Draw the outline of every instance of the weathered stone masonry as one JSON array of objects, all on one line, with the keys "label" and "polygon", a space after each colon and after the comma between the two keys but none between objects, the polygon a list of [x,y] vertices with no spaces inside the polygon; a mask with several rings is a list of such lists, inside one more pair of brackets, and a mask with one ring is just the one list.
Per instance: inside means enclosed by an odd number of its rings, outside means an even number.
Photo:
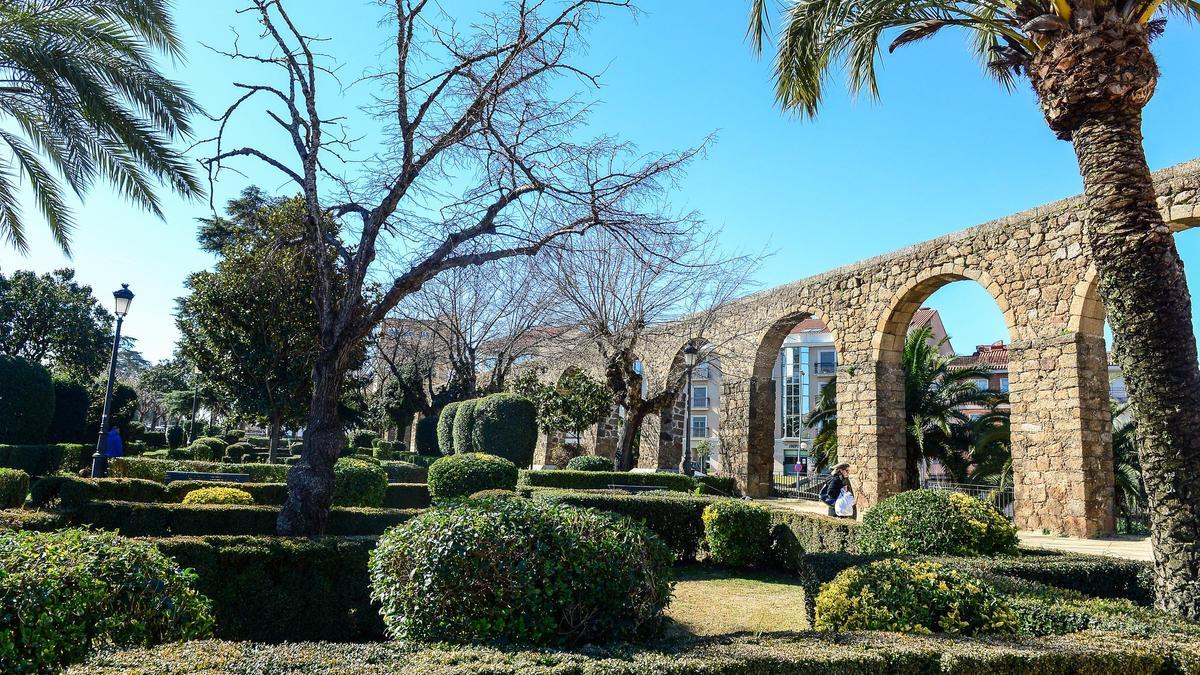
[{"label": "weathered stone masonry", "polygon": [[[1095,273],[1083,235],[1083,202],[1076,196],[749,296],[724,307],[714,328],[698,338],[720,346],[722,381],[720,439],[726,456],[733,455],[736,473],[749,495],[769,494],[773,462],[775,395],[772,368],[785,335],[798,321],[813,315],[827,322],[838,349],[838,439],[841,458],[852,463],[861,513],[880,500],[906,488],[904,481],[903,381],[899,363],[905,334],[913,312],[939,287],[966,278],[987,288],[1003,313],[1010,335],[1010,395],[1017,526],[1091,537],[1114,529],[1110,423],[1102,306],[1096,294]],[[1175,230],[1200,225],[1200,160],[1155,173],[1159,207]],[[665,468],[678,465],[683,409],[677,405],[642,431],[641,466]],[[641,355],[653,387],[663,383],[689,336],[665,330],[647,341]]]}]

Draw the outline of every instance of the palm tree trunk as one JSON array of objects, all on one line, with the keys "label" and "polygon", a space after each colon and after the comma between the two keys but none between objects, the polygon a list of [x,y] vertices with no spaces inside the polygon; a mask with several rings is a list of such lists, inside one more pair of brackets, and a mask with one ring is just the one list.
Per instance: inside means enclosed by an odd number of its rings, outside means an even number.
[{"label": "palm tree trunk", "polygon": [[1138,443],[1150,511],[1158,607],[1192,619],[1200,619],[1200,434],[1200,370],[1191,318],[1191,305],[1182,263],[1172,237],[1157,208],[1153,185],[1142,145],[1140,106],[1128,106],[1094,114],[1074,128],[1072,138],[1084,180],[1089,219],[1086,231],[1098,271],[1099,289],[1114,336],[1116,360],[1124,374],[1138,426]]}]

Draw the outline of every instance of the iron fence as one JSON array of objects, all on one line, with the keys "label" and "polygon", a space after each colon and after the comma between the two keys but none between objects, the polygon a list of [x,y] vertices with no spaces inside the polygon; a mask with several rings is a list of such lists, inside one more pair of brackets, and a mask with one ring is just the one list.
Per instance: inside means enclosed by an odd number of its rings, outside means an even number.
[{"label": "iron fence", "polygon": [[976,485],[937,480],[926,480],[923,486],[928,489],[941,490],[960,492],[992,504],[1009,519],[1013,519],[1014,511],[1014,494],[1011,486],[1002,487]]},{"label": "iron fence", "polygon": [[821,486],[830,478],[831,474],[786,475],[782,474],[774,474],[772,495],[778,497],[795,498],[816,501],[820,500],[819,494]]}]

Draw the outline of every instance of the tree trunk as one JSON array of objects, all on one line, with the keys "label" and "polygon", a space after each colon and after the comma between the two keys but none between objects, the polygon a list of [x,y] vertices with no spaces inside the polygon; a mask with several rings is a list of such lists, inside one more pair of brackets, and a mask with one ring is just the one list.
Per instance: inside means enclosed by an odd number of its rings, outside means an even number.
[{"label": "tree trunk", "polygon": [[272,464],[276,463],[278,458],[278,449],[281,424],[277,416],[270,420],[269,427],[269,437],[268,462]]},{"label": "tree trunk", "polygon": [[343,375],[339,360],[334,356],[318,357],[314,365],[312,405],[304,434],[301,458],[288,472],[288,496],[277,520],[277,533],[286,536],[317,536],[324,532],[334,493],[333,465],[347,441],[338,413],[338,403]]},{"label": "tree trunk", "polygon": [[617,465],[617,470],[624,471],[632,470],[637,464],[636,449],[637,437],[646,413],[645,407],[636,403],[631,406],[627,405],[624,420],[618,435],[616,450],[617,455],[620,459]]},{"label": "tree trunk", "polygon": [[1145,26],[1107,18],[1104,23],[1059,37],[1035,56],[1028,71],[1050,128],[1073,143],[1084,182],[1088,215],[1085,232],[1098,272],[1099,290],[1114,337],[1116,360],[1124,375],[1138,428],[1137,440],[1150,512],[1158,607],[1191,619],[1200,619],[1200,472],[1200,371],[1183,266],[1172,237],[1157,208],[1153,184],[1142,145],[1141,110],[1153,95],[1158,75]]}]

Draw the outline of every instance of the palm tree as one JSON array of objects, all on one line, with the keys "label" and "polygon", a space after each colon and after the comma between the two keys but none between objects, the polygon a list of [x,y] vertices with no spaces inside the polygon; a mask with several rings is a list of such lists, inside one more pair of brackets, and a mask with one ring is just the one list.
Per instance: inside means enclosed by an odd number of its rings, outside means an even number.
[{"label": "palm tree", "polygon": [[1116,499],[1118,515],[1122,516],[1128,531],[1131,512],[1135,507],[1144,507],[1146,503],[1146,493],[1143,486],[1142,473],[1136,445],[1136,423],[1128,413],[1129,405],[1111,401],[1112,419],[1112,443]]},{"label": "palm tree", "polygon": [[[966,30],[989,73],[1010,89],[1022,78],[1030,80],[1048,124],[1058,138],[1073,142],[1084,184],[1088,218],[1084,229],[1098,273],[1098,286],[1117,345],[1115,356],[1125,375],[1139,426],[1139,454],[1144,467],[1154,546],[1158,607],[1200,620],[1200,471],[1200,370],[1191,322],[1190,299],[1178,251],[1155,203],[1155,193],[1141,141],[1141,111],[1155,90],[1158,71],[1149,43],[1164,29],[1167,13],[1200,19],[1200,0],[861,0],[791,0],[779,36],[775,71],[777,100],[782,107],[813,117],[821,104],[824,80],[832,71],[843,67],[851,90],[878,96],[875,66],[884,32],[901,28],[888,50],[920,40],[950,26]],[[772,17],[767,0],[751,0],[749,37],[760,52]]]},{"label": "palm tree", "polygon": [[0,161],[0,237],[21,253],[29,250],[17,183],[27,181],[38,208],[58,245],[68,254],[74,224],[60,179],[80,198],[99,177],[137,205],[163,217],[155,187],[162,183],[186,197],[200,193],[201,187],[185,160],[170,146],[173,141],[190,134],[188,115],[198,109],[188,92],[163,76],[153,61],[156,51],[178,58],[183,48],[168,13],[169,0],[13,0],[0,3],[0,145],[8,152]]},{"label": "palm tree", "polygon": [[1005,490],[1012,486],[1012,468],[1010,444],[1011,433],[1009,412],[996,406],[986,413],[972,418],[965,424],[953,428],[951,437],[947,442],[948,451],[942,461],[954,481],[982,487],[993,487],[999,490]]},{"label": "palm tree", "polygon": [[[955,477],[954,469],[962,465],[962,476],[971,462],[960,459],[960,453],[969,451],[970,445],[963,445],[966,439],[986,445],[999,439],[996,419],[1008,417],[1006,412],[995,410],[996,406],[1007,401],[1005,395],[979,388],[976,383],[990,375],[990,370],[981,366],[952,367],[953,357],[942,356],[937,348],[949,338],[934,343],[930,327],[922,327],[907,334],[902,364],[905,385],[906,473],[909,486],[919,486],[920,466],[936,460],[949,468]],[[836,426],[836,377],[822,388],[804,424],[818,430],[809,454],[818,470],[837,462]],[[961,409],[969,406],[981,406],[993,409],[991,427],[974,423]],[[1006,420],[1001,428],[1007,430]]]}]

